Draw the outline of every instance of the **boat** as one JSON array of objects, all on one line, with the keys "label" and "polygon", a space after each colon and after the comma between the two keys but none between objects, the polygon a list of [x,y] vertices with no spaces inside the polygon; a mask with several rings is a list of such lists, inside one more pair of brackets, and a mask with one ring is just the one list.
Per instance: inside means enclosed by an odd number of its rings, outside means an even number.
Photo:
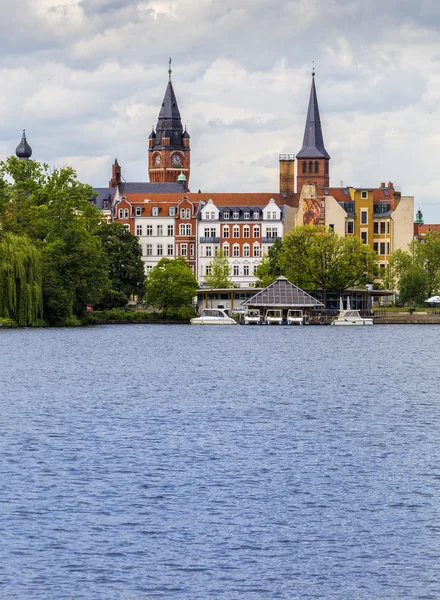
[{"label": "boat", "polygon": [[196,317],[190,320],[191,325],[237,325],[237,322],[232,318],[228,316],[224,310],[218,309],[203,309],[199,317]]},{"label": "boat", "polygon": [[243,323],[245,325],[253,325],[251,324],[261,325],[262,323],[262,319],[261,314],[259,309],[251,309],[246,312],[244,316]]},{"label": "boat", "polygon": [[356,326],[373,325],[373,319],[371,318],[361,316],[358,310],[348,309],[350,310],[341,310],[338,315],[338,317],[331,322],[331,325],[340,326]]},{"label": "boat", "polygon": [[270,325],[275,324],[282,325],[283,323],[283,319],[282,310],[276,309],[268,309],[266,312],[264,322],[266,325]]},{"label": "boat", "polygon": [[287,315],[286,321],[287,325],[303,325],[305,322],[303,311],[298,309],[289,309]]}]

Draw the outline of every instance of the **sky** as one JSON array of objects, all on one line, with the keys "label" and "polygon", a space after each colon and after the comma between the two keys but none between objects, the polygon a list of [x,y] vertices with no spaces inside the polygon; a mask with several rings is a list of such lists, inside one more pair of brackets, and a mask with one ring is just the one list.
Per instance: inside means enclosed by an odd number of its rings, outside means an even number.
[{"label": "sky", "polygon": [[168,79],[168,57],[172,57],[172,79],[183,122],[191,137],[191,190],[207,192],[277,192],[279,184],[278,158],[281,153],[297,153],[301,149],[314,60],[317,91],[325,144],[330,156],[331,185],[374,187],[389,181],[400,187],[402,194],[415,196],[415,210],[421,209],[426,223],[440,223],[440,2],[436,0],[0,0],[3,27],[0,42],[0,68],[3,85],[0,95],[0,160],[14,153],[24,126],[35,159],[55,167],[70,165],[76,169],[79,179],[96,187],[108,185],[113,160],[117,158],[126,181],[148,181],[147,160],[148,135],[156,122]]}]

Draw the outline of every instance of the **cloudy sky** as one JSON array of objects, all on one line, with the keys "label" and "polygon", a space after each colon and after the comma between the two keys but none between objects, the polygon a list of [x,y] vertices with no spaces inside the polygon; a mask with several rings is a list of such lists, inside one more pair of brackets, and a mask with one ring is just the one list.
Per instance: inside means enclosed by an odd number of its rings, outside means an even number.
[{"label": "cloudy sky", "polygon": [[36,159],[54,166],[69,164],[77,170],[80,179],[95,186],[107,186],[113,159],[117,157],[127,181],[147,181],[147,137],[157,118],[167,82],[168,56],[172,56],[173,83],[182,117],[191,136],[191,189],[207,191],[278,191],[278,153],[297,153],[301,147],[311,79],[312,60],[316,67],[316,82],[326,147],[331,156],[331,184],[369,187],[390,181],[401,187],[403,194],[415,196],[415,208],[421,208],[426,222],[440,222],[440,2],[436,0],[0,0],[3,27],[1,36],[0,155],[3,159],[14,152],[24,124]]}]

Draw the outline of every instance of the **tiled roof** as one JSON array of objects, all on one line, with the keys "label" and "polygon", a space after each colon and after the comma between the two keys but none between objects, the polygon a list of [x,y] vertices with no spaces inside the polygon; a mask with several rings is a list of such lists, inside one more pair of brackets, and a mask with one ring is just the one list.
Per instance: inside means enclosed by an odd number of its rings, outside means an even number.
[{"label": "tiled roof", "polygon": [[293,284],[283,277],[279,277],[276,281],[243,303],[243,305],[261,307],[303,307],[324,306],[323,304]]},{"label": "tiled roof", "polygon": [[419,235],[425,235],[431,231],[434,232],[440,232],[440,224],[424,224],[418,226],[418,231]]},{"label": "tiled roof", "polygon": [[122,195],[131,194],[150,194],[181,193],[185,193],[185,188],[180,184],[176,182],[159,182],[155,183],[145,182],[124,182],[119,185],[119,190]]},{"label": "tiled roof", "polygon": [[[219,207],[224,206],[233,207],[246,206],[265,207],[272,198],[279,207],[286,203],[286,199],[279,193],[225,193],[209,193],[191,194],[192,197],[197,196],[199,200],[206,202],[211,199],[215,205]],[[190,199],[190,194],[187,195]]]},{"label": "tiled roof", "polygon": [[[112,200],[116,188],[111,188],[105,187],[107,188],[93,188],[93,191],[98,194],[91,200],[94,205],[101,210],[106,209],[110,209]],[[107,207],[103,203],[108,203]]]}]

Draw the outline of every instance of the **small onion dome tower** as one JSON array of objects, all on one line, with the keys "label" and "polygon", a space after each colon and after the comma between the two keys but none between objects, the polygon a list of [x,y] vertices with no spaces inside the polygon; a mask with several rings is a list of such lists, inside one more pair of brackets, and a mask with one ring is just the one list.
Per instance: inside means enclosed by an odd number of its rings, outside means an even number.
[{"label": "small onion dome tower", "polygon": [[19,145],[17,146],[16,151],[16,155],[19,159],[28,160],[32,155],[32,149],[28,143],[26,137],[25,131],[23,128],[23,132],[22,139]]},{"label": "small onion dome tower", "polygon": [[182,172],[178,175],[177,179],[177,183],[181,186],[186,190],[187,184],[187,182],[185,174]]}]

